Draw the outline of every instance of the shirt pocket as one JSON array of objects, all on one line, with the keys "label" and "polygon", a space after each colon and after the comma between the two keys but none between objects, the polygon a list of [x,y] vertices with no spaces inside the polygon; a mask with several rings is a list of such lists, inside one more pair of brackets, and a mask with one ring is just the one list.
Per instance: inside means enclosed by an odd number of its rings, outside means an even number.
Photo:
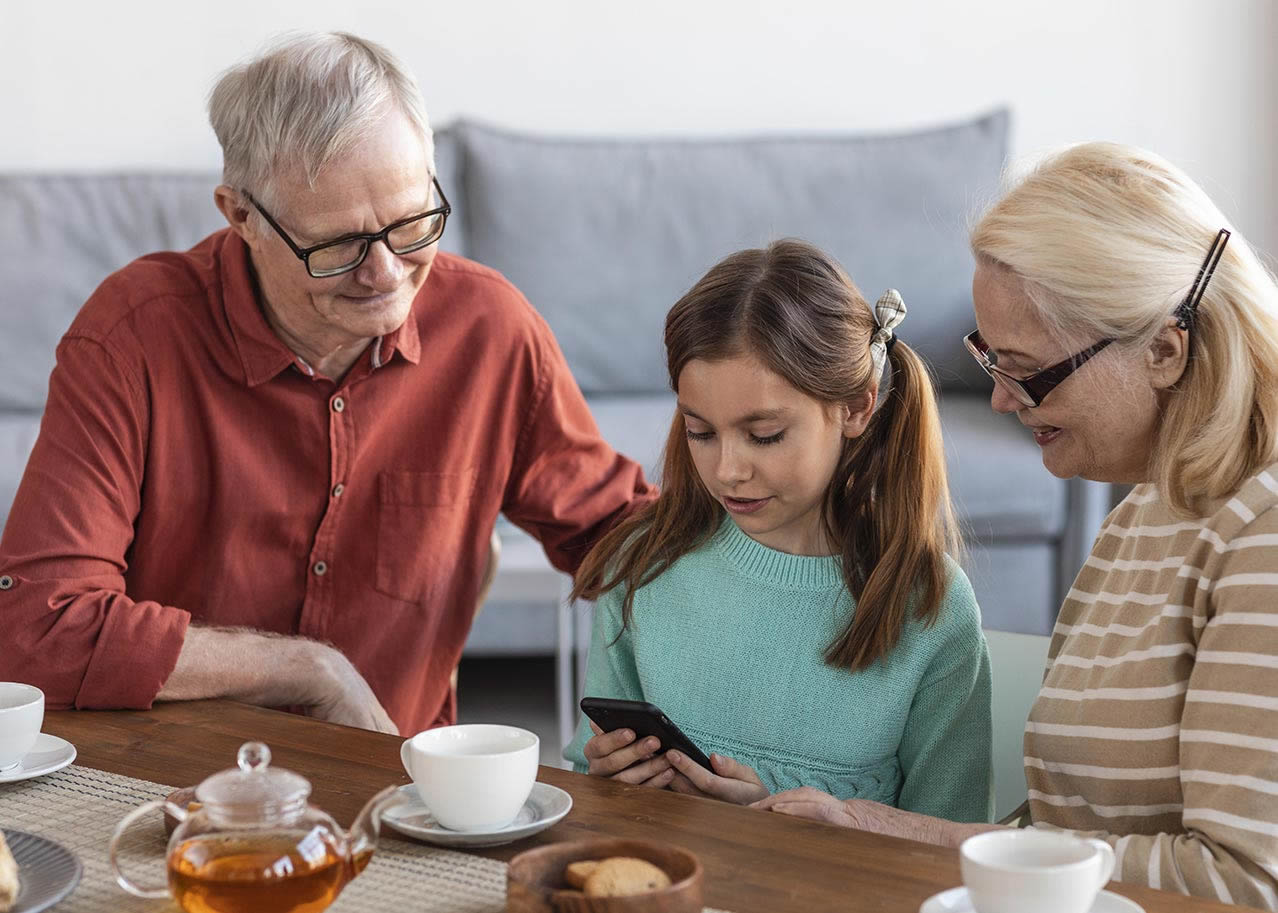
[{"label": "shirt pocket", "polygon": [[448,588],[468,543],[465,532],[474,524],[469,523],[476,476],[474,467],[455,472],[382,471],[378,479],[378,498],[376,590],[393,598],[414,603],[425,603],[435,594]]}]

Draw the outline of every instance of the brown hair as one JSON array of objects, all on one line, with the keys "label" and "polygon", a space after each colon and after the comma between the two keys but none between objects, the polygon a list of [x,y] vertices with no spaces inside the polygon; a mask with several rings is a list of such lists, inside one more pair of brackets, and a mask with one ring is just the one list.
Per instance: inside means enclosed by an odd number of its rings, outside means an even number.
[{"label": "brown hair", "polygon": [[[945,554],[958,548],[949,496],[938,412],[930,375],[920,358],[899,339],[890,349],[891,389],[861,436],[847,440],[826,495],[825,523],[832,542],[840,549],[845,585],[856,601],[855,615],[826,650],[827,663],[856,671],[887,655],[897,643],[913,602],[915,616],[929,624],[937,618],[948,581]],[[670,386],[677,391],[681,370],[693,359],[716,361],[750,352],[801,392],[828,404],[849,403],[876,386],[870,340],[878,326],[867,302],[835,260],[807,242],[783,239],[764,249],[743,250],[719,262],[676,303],[666,318],[665,338]],[[623,624],[632,624],[634,593],[711,537],[723,522],[723,508],[703,487],[689,453],[683,416],[676,411],[666,444],[660,497],[612,529],[586,557],[575,579],[574,596],[591,599],[624,585]]]}]

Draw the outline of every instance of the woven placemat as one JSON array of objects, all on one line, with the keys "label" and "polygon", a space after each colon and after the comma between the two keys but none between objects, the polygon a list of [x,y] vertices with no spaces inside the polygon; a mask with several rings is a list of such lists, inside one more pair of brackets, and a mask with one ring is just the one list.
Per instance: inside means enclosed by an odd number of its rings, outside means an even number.
[{"label": "woven placemat", "polygon": [[[173,901],[150,901],[130,896],[117,885],[107,860],[107,848],[116,823],[139,804],[168,795],[173,787],[74,765],[46,777],[0,785],[0,828],[28,831],[61,844],[77,856],[84,866],[83,878],[73,894],[54,908],[60,913],[155,913],[178,910]],[[329,909],[335,913],[376,910],[409,910],[424,913],[501,913],[505,908],[506,864],[496,860],[398,839],[383,828],[379,847],[367,869],[347,887]],[[120,862],[133,881],[156,886],[164,884],[166,839],[158,811],[150,824],[138,821],[121,847]]]}]

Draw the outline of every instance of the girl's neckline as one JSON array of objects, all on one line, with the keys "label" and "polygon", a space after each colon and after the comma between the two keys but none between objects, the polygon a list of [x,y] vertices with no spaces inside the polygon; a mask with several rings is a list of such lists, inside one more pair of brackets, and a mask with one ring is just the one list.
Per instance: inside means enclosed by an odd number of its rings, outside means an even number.
[{"label": "girl's neckline", "polygon": [[731,517],[724,516],[718,529],[711,540],[711,545],[727,560],[749,576],[787,588],[818,590],[843,585],[842,562],[841,556],[799,556],[786,553],[765,546],[750,537],[738,527]]}]

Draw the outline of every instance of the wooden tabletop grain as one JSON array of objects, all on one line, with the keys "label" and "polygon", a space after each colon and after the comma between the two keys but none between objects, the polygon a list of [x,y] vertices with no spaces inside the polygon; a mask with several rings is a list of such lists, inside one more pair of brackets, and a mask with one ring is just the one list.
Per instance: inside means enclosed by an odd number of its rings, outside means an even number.
[{"label": "wooden tabletop grain", "polygon": [[[957,852],[668,792],[626,786],[543,766],[538,779],[569,791],[575,801],[569,816],[551,829],[512,846],[477,852],[503,861],[528,848],[557,841],[603,836],[657,840],[682,846],[697,855],[705,867],[705,903],[737,913],[844,910],[917,913],[925,898],[960,883]],[[149,711],[64,711],[46,713],[45,730],[73,742],[79,752],[76,764],[172,785],[193,785],[214,772],[233,766],[239,745],[250,739],[269,744],[275,764],[301,773],[313,783],[312,801],[347,825],[370,796],[388,784],[409,782],[398,760],[401,739],[226,701],[164,703]],[[1139,887],[1111,884],[1109,889],[1135,899],[1149,913],[1221,913],[1238,908]]]}]

